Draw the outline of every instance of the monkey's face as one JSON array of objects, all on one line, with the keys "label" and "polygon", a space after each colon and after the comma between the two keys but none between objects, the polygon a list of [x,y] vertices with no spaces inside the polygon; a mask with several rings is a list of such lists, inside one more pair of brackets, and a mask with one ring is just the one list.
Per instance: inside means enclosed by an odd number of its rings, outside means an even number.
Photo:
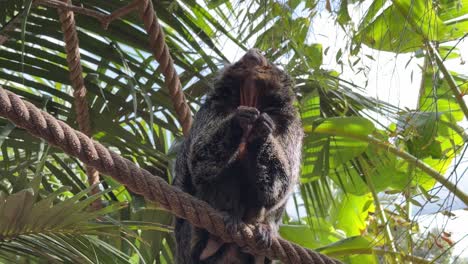
[{"label": "monkey's face", "polygon": [[291,104],[294,99],[294,95],[292,91],[292,82],[289,76],[283,71],[270,62],[256,49],[251,49],[237,62],[227,67],[222,74],[220,79],[216,82],[214,92],[211,97],[218,103],[223,104],[223,108],[228,111],[236,109],[240,105],[255,107],[261,112],[270,112],[284,107]]}]

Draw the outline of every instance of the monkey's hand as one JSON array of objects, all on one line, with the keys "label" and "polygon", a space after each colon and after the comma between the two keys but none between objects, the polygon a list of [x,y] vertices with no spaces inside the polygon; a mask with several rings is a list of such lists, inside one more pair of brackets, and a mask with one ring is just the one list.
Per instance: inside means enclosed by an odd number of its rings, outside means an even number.
[{"label": "monkey's hand", "polygon": [[[271,247],[273,243],[273,238],[277,237],[278,235],[277,228],[271,224],[263,223],[256,223],[255,226],[255,234],[254,232],[255,240],[255,245],[258,250],[262,251],[267,249]],[[255,255],[255,254],[251,249],[246,246],[245,246],[241,248],[242,252],[250,254]],[[258,257],[257,255],[256,258]]]},{"label": "monkey's hand", "polygon": [[250,125],[251,128],[255,122],[259,117],[260,113],[257,108],[245,106],[239,106],[234,117],[235,121],[238,122],[238,123],[244,132],[248,131]]},{"label": "monkey's hand", "polygon": [[271,247],[272,246],[273,238],[277,236],[278,235],[275,226],[274,228],[271,224],[263,223],[259,223],[255,226],[258,227],[254,230],[256,231],[254,235],[255,235],[256,244],[257,248],[262,249],[266,249]]},{"label": "monkey's hand", "polygon": [[264,139],[270,135],[275,129],[276,126],[272,118],[266,113],[262,113],[258,118],[253,126],[253,127],[249,136],[249,142],[252,142],[258,139]]}]

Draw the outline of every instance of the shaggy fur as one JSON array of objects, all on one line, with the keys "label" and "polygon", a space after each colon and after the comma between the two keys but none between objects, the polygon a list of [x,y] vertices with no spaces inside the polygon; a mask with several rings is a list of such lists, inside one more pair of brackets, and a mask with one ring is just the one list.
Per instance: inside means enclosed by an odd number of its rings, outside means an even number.
[{"label": "shaggy fur", "polygon": [[[205,201],[218,210],[226,213],[230,220],[228,226],[234,229],[240,221],[262,225],[264,232],[257,233],[258,243],[266,247],[271,246],[271,235],[275,235],[284,210],[286,201],[298,179],[303,135],[303,129],[297,112],[293,104],[295,100],[290,77],[283,71],[271,64],[261,69],[254,69],[241,60],[235,64],[227,67],[215,83],[214,88],[208,95],[206,100],[195,117],[193,126],[177,157],[174,184],[182,190]],[[178,264],[213,263],[255,263],[255,257],[243,251],[233,244],[223,244],[216,253],[202,262],[199,258],[211,236],[204,230],[192,227],[188,222],[182,219],[176,219],[175,231],[178,249],[176,259]],[[264,87],[257,106],[258,112],[251,108],[238,109],[240,102],[240,88],[246,75],[251,73],[256,70],[256,84]],[[248,122],[249,117],[254,124],[244,159],[238,159],[240,141],[243,133],[243,122]],[[271,262],[265,258],[265,263]]]}]

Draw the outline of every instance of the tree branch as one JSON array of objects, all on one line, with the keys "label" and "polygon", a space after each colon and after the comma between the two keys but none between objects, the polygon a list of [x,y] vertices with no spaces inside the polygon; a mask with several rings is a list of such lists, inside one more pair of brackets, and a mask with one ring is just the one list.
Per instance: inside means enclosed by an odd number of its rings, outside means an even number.
[{"label": "tree branch", "polygon": [[468,119],[468,108],[461,92],[453,77],[450,73],[445,65],[443,60],[432,42],[428,41],[427,42],[427,48],[430,54],[434,57],[439,68],[443,74],[449,86],[457,101],[457,102],[464,114],[466,119]]}]

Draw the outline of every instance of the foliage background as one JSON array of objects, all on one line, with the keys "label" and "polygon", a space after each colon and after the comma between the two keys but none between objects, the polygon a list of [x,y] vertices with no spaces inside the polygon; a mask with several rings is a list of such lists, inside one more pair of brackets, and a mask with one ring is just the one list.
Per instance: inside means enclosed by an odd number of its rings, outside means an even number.
[{"label": "foliage background", "polygon": [[[460,242],[443,227],[427,229],[421,223],[421,213],[429,207],[442,214],[444,223],[455,220],[459,212],[453,210],[454,201],[458,201],[458,209],[466,207],[466,201],[455,200],[453,193],[456,189],[467,192],[468,186],[458,184],[443,193],[435,175],[423,172],[416,161],[421,161],[456,184],[461,180],[467,168],[463,158],[466,150],[466,103],[455,100],[455,91],[464,95],[468,89],[466,65],[458,45],[463,45],[468,29],[468,0],[285,1],[206,1],[152,1],[164,28],[186,94],[195,112],[215,76],[225,63],[241,56],[244,50],[253,47],[263,49],[269,59],[281,65],[296,79],[296,90],[306,135],[300,186],[291,201],[280,231],[283,237],[340,259],[347,263],[466,263],[453,250]],[[66,262],[77,263],[172,263],[175,245],[171,229],[171,216],[105,176],[100,197],[89,195],[82,163],[13,126],[6,119],[0,119],[0,258],[6,263]],[[104,30],[96,19],[80,15],[76,16],[94,138],[159,176],[171,182],[171,167],[175,152],[173,145],[181,136],[164,81],[148,48],[146,35],[137,14],[133,13]],[[30,0],[0,0],[0,35],[9,37],[0,47],[0,84],[76,128],[72,94],[57,11]],[[410,92],[409,88],[396,95],[392,85],[380,85],[372,75],[381,76],[380,69],[410,73],[400,85],[419,88],[407,100],[415,100],[409,108],[402,108],[398,102]],[[83,0],[72,4],[107,13],[125,5],[131,1],[109,0],[105,1]],[[109,205],[97,213],[87,210],[89,204],[99,197]],[[331,30],[324,39],[320,34],[320,27]],[[382,100],[369,95],[385,95]],[[451,75],[440,74],[447,69]]]}]

